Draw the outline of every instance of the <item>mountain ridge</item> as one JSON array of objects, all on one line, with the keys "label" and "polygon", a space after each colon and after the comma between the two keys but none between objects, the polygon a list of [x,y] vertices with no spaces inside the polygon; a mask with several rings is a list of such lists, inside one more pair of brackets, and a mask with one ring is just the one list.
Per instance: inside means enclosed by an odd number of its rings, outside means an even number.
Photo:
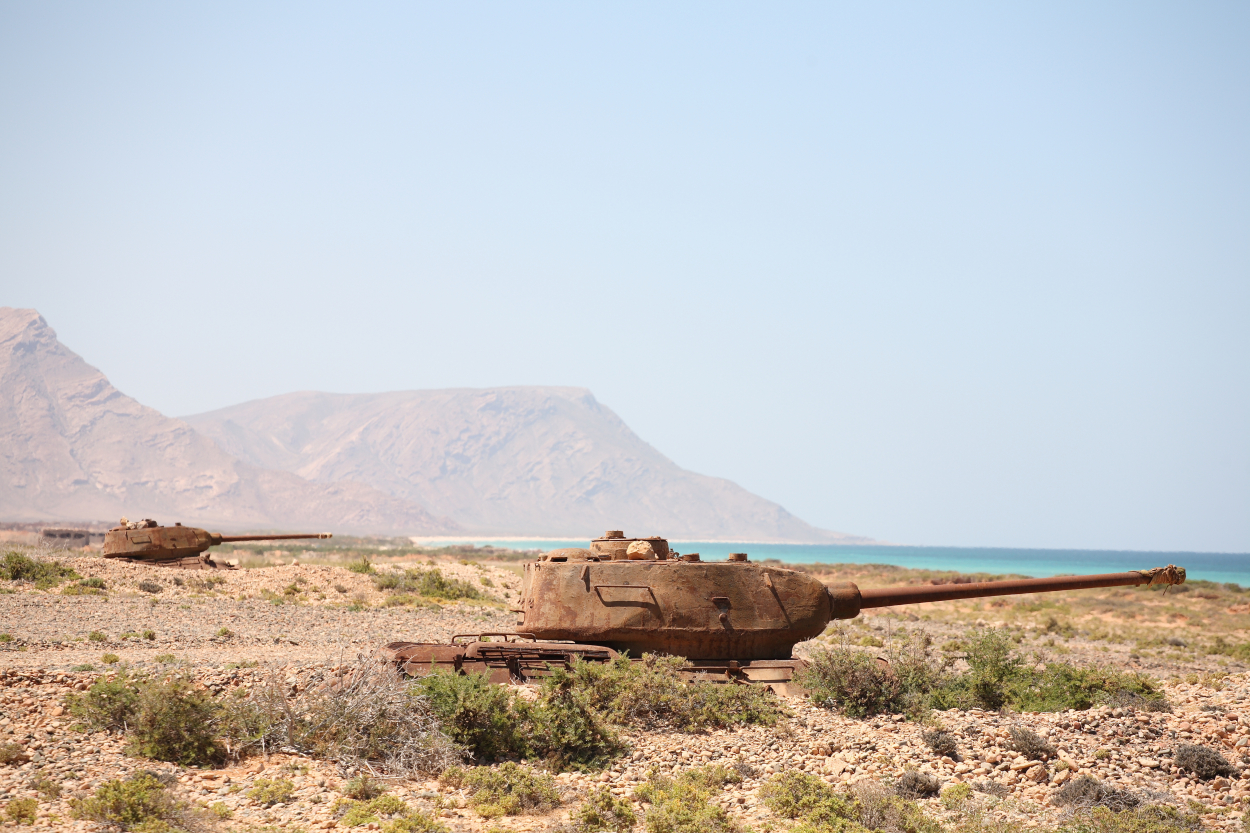
[{"label": "mountain ridge", "polygon": [[104,375],[58,341],[56,333],[36,310],[0,307],[0,514],[11,520],[65,520],[146,516],[233,528],[262,526],[305,526],[318,531],[328,523],[344,530],[456,532],[455,523],[429,515],[424,509],[357,482],[313,483],[285,471],[259,469],[231,457],[184,422],[163,415],[115,389]]},{"label": "mountain ridge", "polygon": [[304,391],[278,395],[184,418],[229,453],[252,464],[282,468],[312,480],[353,479],[416,502],[481,534],[578,537],[607,528],[693,539],[860,543],[868,539],[818,529],[728,480],[685,471],[639,437],[586,388],[562,386],[507,386],[346,394]]},{"label": "mountain ridge", "polygon": [[230,530],[297,529],[404,535],[585,538],[610,528],[691,540],[828,543],[857,543],[871,540],[818,529],[728,480],[683,470],[636,434],[585,387],[521,386],[340,394],[306,391],[270,397],[180,419],[165,416],[117,390],[101,372],[64,345],[37,310],[0,307],[0,519],[18,522],[147,517]]}]

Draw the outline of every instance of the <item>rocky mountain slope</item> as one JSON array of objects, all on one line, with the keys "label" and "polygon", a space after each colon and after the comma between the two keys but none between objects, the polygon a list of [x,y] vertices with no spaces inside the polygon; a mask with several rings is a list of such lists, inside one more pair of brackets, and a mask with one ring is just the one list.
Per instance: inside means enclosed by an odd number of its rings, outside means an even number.
[{"label": "rocky mountain slope", "polygon": [[311,482],[290,472],[265,470],[238,460],[180,420],[169,418],[121,393],[101,373],[59,342],[55,333],[35,310],[0,308],[0,517],[8,520],[111,519],[125,515],[232,528],[274,527],[439,534],[456,530],[454,523],[436,518],[416,504],[357,482]]},{"label": "rocky mountain slope", "polygon": [[480,533],[582,537],[614,527],[636,535],[663,534],[673,538],[811,542],[863,540],[814,528],[777,505],[726,480],[685,471],[634,434],[620,418],[581,387],[506,387],[502,388],[411,391],[374,394],[291,393],[185,418],[198,432],[215,440],[225,451],[255,466],[286,470],[316,482],[357,481],[421,505]]}]

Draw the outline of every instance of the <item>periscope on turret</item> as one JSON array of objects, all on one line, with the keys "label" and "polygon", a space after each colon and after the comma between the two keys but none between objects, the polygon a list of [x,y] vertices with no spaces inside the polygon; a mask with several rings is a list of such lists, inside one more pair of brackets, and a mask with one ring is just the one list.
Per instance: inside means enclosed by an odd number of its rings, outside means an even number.
[{"label": "periscope on turret", "polygon": [[172,526],[162,526],[154,520],[131,521],[123,517],[118,525],[106,533],[103,548],[104,557],[185,569],[235,569],[238,565],[236,561],[218,558],[216,554],[208,553],[209,548],[223,543],[276,540],[329,539],[333,533],[309,533],[230,536],[176,523]]},{"label": "periscope on turret", "polygon": [[948,600],[1121,586],[1181,584],[1185,579],[1185,569],[1173,566],[1111,574],[997,581],[934,586],[861,589],[851,581],[828,585],[812,575],[771,564],[751,562],[746,553],[733,553],[727,561],[705,562],[696,553],[677,554],[663,537],[627,538],[621,530],[610,530],[584,548],[557,549],[525,565],[517,632],[489,644],[458,636],[451,646],[396,642],[386,647],[395,663],[412,674],[434,667],[487,671],[503,681],[541,674],[563,647],[567,647],[566,665],[574,656],[602,659],[625,651],[635,658],[646,652],[684,656],[689,673],[768,684],[782,693],[803,661],[793,658],[794,645],[820,635],[831,621],[857,617],[861,610]]}]

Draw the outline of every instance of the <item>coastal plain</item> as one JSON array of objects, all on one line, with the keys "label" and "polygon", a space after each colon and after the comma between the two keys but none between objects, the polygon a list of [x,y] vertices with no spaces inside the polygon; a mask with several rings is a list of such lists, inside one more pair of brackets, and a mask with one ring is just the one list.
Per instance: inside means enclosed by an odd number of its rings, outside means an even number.
[{"label": "coastal plain", "polygon": [[[794,823],[773,813],[761,799],[760,787],[778,772],[808,772],[839,791],[895,781],[910,770],[936,777],[944,787],[965,782],[975,790],[960,807],[935,795],[917,799],[930,818],[954,828],[976,815],[1013,829],[1054,826],[1073,813],[1052,800],[1066,781],[1085,775],[1180,809],[1206,829],[1239,830],[1250,793],[1250,780],[1242,776],[1250,747],[1250,678],[1242,647],[1250,636],[1250,594],[1235,586],[1195,583],[1168,590],[1119,588],[886,609],[837,624],[796,652],[801,656],[829,645],[851,646],[875,656],[919,635],[954,669],[964,662],[956,642],[973,629],[994,627],[1009,631],[1030,663],[1052,660],[1142,672],[1155,680],[1171,711],[1107,702],[1086,710],[1043,713],[958,709],[935,712],[924,723],[895,713],[855,719],[802,698],[787,698],[776,725],[713,730],[693,736],[658,723],[620,727],[626,750],[601,771],[559,773],[560,806],[540,813],[485,819],[468,804],[465,792],[428,777],[395,779],[392,794],[454,831],[568,830],[570,815],[597,785],[632,803],[644,830],[646,807],[634,795],[652,773],[674,775],[718,763],[742,774],[713,798],[742,829],[785,831]],[[240,549],[246,570],[184,571],[105,560],[92,551],[54,551],[15,547],[29,558],[70,566],[82,580],[41,588],[28,581],[0,582],[0,744],[23,752],[0,769],[0,809],[24,798],[37,801],[34,827],[89,831],[110,829],[73,816],[71,805],[106,781],[142,771],[157,772],[188,805],[218,808],[210,828],[246,831],[350,829],[335,806],[349,776],[337,763],[280,751],[246,757],[215,770],[181,767],[128,754],[123,736],[86,731],[66,709],[65,697],[121,669],[150,673],[180,672],[215,694],[247,689],[278,677],[297,690],[394,640],[445,642],[456,634],[509,631],[521,577],[517,554],[488,551],[376,554],[375,569],[433,569],[479,590],[482,598],[452,602],[397,596],[329,554]],[[953,581],[957,574],[881,566],[807,565],[826,582],[850,580],[864,587]],[[1238,771],[1234,776],[1199,780],[1177,766],[1173,750],[1185,742],[1219,749]],[[1050,762],[1024,758],[1009,748],[1010,730],[1030,728],[1058,751]],[[277,778],[290,780],[293,790],[284,802],[257,801],[255,785]],[[958,738],[957,754],[936,754],[922,738],[935,724]]]}]

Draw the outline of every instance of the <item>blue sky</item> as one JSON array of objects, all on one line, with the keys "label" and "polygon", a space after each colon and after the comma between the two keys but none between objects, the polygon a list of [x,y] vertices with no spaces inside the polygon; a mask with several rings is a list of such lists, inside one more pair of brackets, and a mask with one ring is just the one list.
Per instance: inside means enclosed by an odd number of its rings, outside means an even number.
[{"label": "blue sky", "polygon": [[0,2],[0,304],[39,308],[62,338],[125,392],[173,416],[294,390],[360,391],[516,384],[583,385],[679,465],[732,479],[820,526],[910,544],[1250,551],[1250,7],[1237,3],[857,4],[114,4]]}]

